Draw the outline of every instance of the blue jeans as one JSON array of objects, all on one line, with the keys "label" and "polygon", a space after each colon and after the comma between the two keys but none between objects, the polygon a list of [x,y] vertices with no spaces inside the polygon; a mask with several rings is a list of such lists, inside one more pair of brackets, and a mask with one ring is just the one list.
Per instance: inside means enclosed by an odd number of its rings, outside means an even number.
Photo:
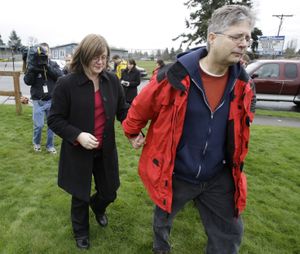
[{"label": "blue jeans", "polygon": [[[235,218],[234,197],[234,184],[230,169],[224,168],[225,169],[212,179],[199,185],[191,184],[173,177],[173,193],[172,212],[169,214],[161,209],[157,205],[154,211],[154,219],[153,223],[154,237],[153,250],[160,250],[169,251],[171,247],[168,240],[175,215],[182,209],[187,202],[193,200],[202,220],[203,225],[208,238],[206,249],[206,254],[237,254],[241,243],[243,232],[243,225],[241,217]],[[199,254],[202,251],[198,250]]]},{"label": "blue jeans", "polygon": [[[41,137],[43,126],[44,126],[45,116],[47,117],[49,114],[50,109],[51,105],[51,100],[46,101],[38,100],[33,100],[33,143],[36,144],[40,145],[41,143]],[[54,147],[54,134],[52,130],[48,128],[47,131],[47,137],[46,148],[50,148]]]}]

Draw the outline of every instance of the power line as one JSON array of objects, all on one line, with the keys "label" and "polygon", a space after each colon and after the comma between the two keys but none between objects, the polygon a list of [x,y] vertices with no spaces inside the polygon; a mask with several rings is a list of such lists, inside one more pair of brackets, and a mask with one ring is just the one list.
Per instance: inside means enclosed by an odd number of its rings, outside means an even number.
[{"label": "power line", "polygon": [[293,15],[286,15],[283,14],[279,15],[273,15],[271,16],[276,17],[280,19],[280,22],[277,34],[277,36],[279,36],[281,28],[283,22],[283,18],[286,17],[293,17]]}]

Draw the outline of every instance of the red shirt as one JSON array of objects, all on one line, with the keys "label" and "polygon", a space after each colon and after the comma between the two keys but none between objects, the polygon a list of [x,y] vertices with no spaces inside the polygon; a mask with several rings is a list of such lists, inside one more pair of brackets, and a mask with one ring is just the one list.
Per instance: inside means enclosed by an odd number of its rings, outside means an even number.
[{"label": "red shirt", "polygon": [[201,77],[202,79],[203,85],[208,102],[212,112],[214,112],[217,107],[218,107],[221,100],[223,96],[226,86],[228,78],[228,70],[224,75],[220,76],[212,76],[210,75],[200,68]]},{"label": "red shirt", "polygon": [[104,128],[105,124],[105,113],[101,96],[99,91],[98,89],[95,93],[95,108],[94,117],[95,121],[94,131],[94,135],[97,139],[99,142],[99,146],[96,148],[98,149],[102,147],[103,135]]}]

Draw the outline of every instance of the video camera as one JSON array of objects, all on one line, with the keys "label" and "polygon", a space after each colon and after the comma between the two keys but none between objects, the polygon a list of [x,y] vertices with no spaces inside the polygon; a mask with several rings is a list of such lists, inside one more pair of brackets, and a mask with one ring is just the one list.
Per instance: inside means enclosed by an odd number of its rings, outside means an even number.
[{"label": "video camera", "polygon": [[35,46],[28,47],[24,47],[21,49],[23,62],[26,64],[27,68],[39,68],[48,64],[48,55],[47,50],[43,47],[39,45],[35,45]]}]

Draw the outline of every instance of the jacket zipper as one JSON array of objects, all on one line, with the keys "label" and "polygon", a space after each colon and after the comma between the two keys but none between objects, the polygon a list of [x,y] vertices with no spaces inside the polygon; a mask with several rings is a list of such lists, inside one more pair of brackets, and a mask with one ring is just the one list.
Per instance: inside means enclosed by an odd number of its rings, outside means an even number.
[{"label": "jacket zipper", "polygon": [[[224,99],[215,110],[213,113],[207,101],[205,94],[203,90],[197,83],[194,79],[191,79],[192,81],[201,92],[205,103],[210,112],[210,117],[212,122],[214,118],[214,113],[218,110],[224,105],[225,101]],[[199,178],[201,171],[202,167],[200,164],[198,168],[198,174],[197,172],[196,178]],[[205,155],[208,145],[207,139],[205,145],[203,152],[201,153],[204,155]],[[233,85],[230,91],[231,92],[234,86]],[[211,131],[210,127],[209,130],[210,131]]]}]

